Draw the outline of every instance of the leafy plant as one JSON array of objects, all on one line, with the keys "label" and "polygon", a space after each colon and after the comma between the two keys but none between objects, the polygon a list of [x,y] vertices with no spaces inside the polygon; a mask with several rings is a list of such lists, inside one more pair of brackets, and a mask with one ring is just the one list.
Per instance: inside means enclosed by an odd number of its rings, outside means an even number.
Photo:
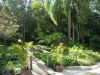
[{"label": "leafy plant", "polygon": [[[64,66],[77,65],[90,65],[95,64],[95,63],[100,61],[99,57],[100,59],[100,53],[99,52],[95,52],[92,50],[90,50],[83,45],[79,44],[77,44],[72,47],[68,47],[62,43],[61,43],[57,46],[52,47],[54,48],[49,48],[45,46],[39,45],[34,46],[36,45],[32,46],[36,49],[38,50],[36,51],[37,50],[32,50],[34,51],[34,55],[38,58],[46,63],[47,63],[47,55],[49,58],[49,67],[53,68],[54,64],[57,63],[63,64]],[[44,50],[48,52],[50,53],[48,54],[43,52],[42,50]]]},{"label": "leafy plant", "polygon": [[91,50],[89,50],[86,48],[85,48],[81,45],[76,45],[71,48],[69,48],[68,57],[69,55],[71,59],[72,58],[80,65],[90,65],[94,64],[99,61],[100,61],[98,58],[100,57],[100,53],[99,52],[95,52]]},{"label": "leafy plant", "polygon": [[13,54],[17,54],[17,58],[18,58],[22,66],[24,67],[26,64],[27,59],[29,52],[28,52],[30,48],[31,48],[33,43],[31,42],[27,43],[26,43],[22,45],[14,44],[8,48],[8,53]]},{"label": "leafy plant", "polygon": [[49,35],[45,35],[40,38],[44,40],[49,44],[57,44],[58,46],[58,43],[63,42],[61,43],[66,43],[67,42],[66,39],[67,38],[63,33],[59,32],[55,32]]},{"label": "leafy plant", "polygon": [[55,56],[56,60],[56,63],[63,64],[63,52],[65,48],[64,44],[62,43],[60,43],[55,50],[55,54],[56,58]]}]

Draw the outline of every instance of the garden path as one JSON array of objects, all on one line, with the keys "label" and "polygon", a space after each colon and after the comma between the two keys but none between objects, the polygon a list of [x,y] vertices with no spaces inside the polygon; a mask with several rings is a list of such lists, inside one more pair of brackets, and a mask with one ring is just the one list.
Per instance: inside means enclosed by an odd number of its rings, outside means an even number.
[{"label": "garden path", "polygon": [[45,63],[39,60],[33,56],[32,67],[32,71],[31,69],[32,75],[100,75],[100,63],[95,64],[97,65],[89,66],[72,66],[64,68],[63,72],[56,72],[50,69],[51,68],[46,68],[48,67],[44,64]]}]

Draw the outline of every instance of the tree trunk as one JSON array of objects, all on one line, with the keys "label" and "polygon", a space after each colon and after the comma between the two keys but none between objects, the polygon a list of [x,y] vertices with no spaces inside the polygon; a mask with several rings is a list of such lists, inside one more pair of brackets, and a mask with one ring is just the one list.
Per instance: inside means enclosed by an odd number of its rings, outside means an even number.
[{"label": "tree trunk", "polygon": [[72,35],[73,39],[73,43],[74,45],[75,33],[74,29],[75,29],[74,23],[72,23],[73,33],[73,37]]},{"label": "tree trunk", "polygon": [[71,38],[71,10],[69,10],[68,15],[68,38]]},{"label": "tree trunk", "polygon": [[77,42],[79,43],[80,36],[78,35],[80,35],[79,32],[79,28],[78,23],[76,27],[77,37]]}]

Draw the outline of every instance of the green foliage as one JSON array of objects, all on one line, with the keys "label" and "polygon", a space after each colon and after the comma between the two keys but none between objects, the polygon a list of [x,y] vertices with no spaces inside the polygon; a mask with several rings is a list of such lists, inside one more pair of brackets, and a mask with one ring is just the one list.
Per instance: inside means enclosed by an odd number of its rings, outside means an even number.
[{"label": "green foliage", "polygon": [[13,45],[9,47],[8,52],[11,54],[15,53],[16,55],[17,53],[17,57],[23,66],[24,64],[25,66],[27,55],[26,49],[25,51],[23,47],[23,46],[15,44],[13,44]]},{"label": "green foliage", "polygon": [[33,10],[38,9],[42,6],[41,1],[36,1],[32,3],[31,6],[31,7]]},{"label": "green foliage", "polygon": [[4,46],[0,45],[0,73],[4,73],[2,72],[8,70],[13,70],[17,72],[17,70],[19,74],[20,73],[19,70],[20,72],[22,67],[23,68],[28,65],[26,64],[27,62],[28,57],[30,48],[33,46],[33,42],[28,42],[30,43],[18,44],[14,44],[8,47],[6,46],[4,51]]},{"label": "green foliage", "polygon": [[55,56],[56,60],[56,63],[63,64],[63,52],[65,48],[64,44],[62,43],[60,43],[55,50],[55,54],[56,58]]},{"label": "green foliage", "polygon": [[80,45],[76,45],[71,48],[69,48],[69,52],[68,56],[69,56],[75,60],[79,65],[90,65],[95,64],[95,63],[100,61],[98,58],[100,57],[100,53],[98,52],[93,52],[92,50],[88,50],[88,49]]},{"label": "green foliage", "polygon": [[67,41],[67,43],[68,47],[72,47],[74,44],[74,40],[71,38],[70,37]]},{"label": "green foliage", "polygon": [[94,35],[90,40],[90,45],[89,43],[90,47],[90,48],[99,49],[100,49],[100,36],[96,35]]},{"label": "green foliage", "polygon": [[17,21],[12,20],[14,19],[14,14],[10,12],[10,10],[6,8],[1,12],[0,13],[0,35],[3,35],[1,36],[0,37],[3,37],[3,39],[5,35],[7,37],[5,38],[12,37],[12,35],[14,35],[18,30],[19,25],[15,22]]},{"label": "green foliage", "polygon": [[[32,3],[31,0],[1,0],[4,1],[0,3],[0,44],[4,44],[3,43],[4,38],[7,43],[11,42],[10,43],[17,41],[17,39],[21,38],[21,39],[25,38],[22,36],[25,35],[27,41],[33,41],[33,39],[34,39],[36,43],[42,41],[40,40],[44,40],[46,46],[38,45],[33,47],[37,48],[37,51],[33,50],[35,56],[46,63],[47,61],[47,54],[49,57],[49,64],[53,66],[54,63],[59,62],[63,63],[65,65],[90,65],[95,64],[95,63],[100,61],[100,54],[99,52],[95,52],[89,49],[100,49],[100,19],[99,4],[100,4],[99,0],[34,0]],[[32,42],[28,43],[20,44],[14,44],[8,48],[8,47],[5,48],[5,52],[4,50],[4,46],[0,46],[0,58],[4,60],[1,61],[0,59],[0,67],[3,65],[4,66],[8,66],[9,69],[13,69],[14,65],[15,66],[13,61],[9,61],[13,56],[13,54],[17,55],[18,60],[22,67],[23,66],[27,63],[26,62],[30,48],[32,47]],[[72,24],[70,26],[71,31],[70,33],[72,38],[68,38],[67,32],[69,32],[68,27],[68,14],[70,9],[71,18],[70,16]],[[87,49],[87,48],[82,45],[78,44],[79,45],[75,45],[76,42],[86,44],[91,48]],[[62,50],[62,45],[59,45],[59,43],[63,43],[67,44],[66,49]],[[2,68],[0,68],[0,69],[2,70]]]},{"label": "green foliage", "polygon": [[[47,60],[49,60],[49,67],[53,68],[53,67],[55,63],[59,63],[64,65],[68,65],[72,63],[73,63],[73,59],[72,61],[71,58],[65,54],[66,45],[65,47],[63,44],[64,43],[60,43],[59,45],[53,48],[49,48],[45,46],[37,45],[35,46],[34,44],[33,49],[34,55],[38,58],[46,63],[47,63]],[[37,50],[34,50],[35,49]]]},{"label": "green foliage", "polygon": [[47,63],[47,54],[46,53],[38,52],[34,52],[34,54],[38,59],[43,61],[43,62]]},{"label": "green foliage", "polygon": [[[59,45],[53,48],[51,48],[51,50],[43,49],[42,47],[42,50],[46,50],[44,51],[48,50],[47,51],[47,53],[42,51],[35,51],[34,49],[34,55],[38,58],[46,63],[47,63],[47,55],[49,58],[49,66],[53,68],[54,64],[56,63],[60,63],[64,65],[64,66],[68,66],[72,65],[70,66],[79,65],[92,65],[98,62],[100,62],[100,58],[99,60],[100,56],[100,53],[99,52],[95,52],[91,50],[89,50],[84,46],[80,44],[75,45],[72,47],[68,47],[64,46],[61,44],[59,44]],[[39,48],[40,49],[39,45],[38,47],[35,48]]]},{"label": "green foliage", "polygon": [[[33,2],[30,0],[29,1],[28,5],[27,2],[27,0],[25,0],[25,4],[23,1],[19,0],[15,1],[9,0],[5,0],[6,2],[5,4],[1,3],[0,9],[4,11],[5,12],[0,13],[0,33],[4,33],[5,34],[3,29],[7,30],[6,31],[7,33],[7,40],[8,44],[10,41],[11,43],[16,41],[19,38],[23,38],[23,34],[25,33],[26,41],[30,41],[34,40],[37,42],[39,41],[35,40],[38,38],[43,39],[45,39],[47,43],[58,43],[63,42],[68,44],[73,46],[74,43],[72,42],[81,42],[87,44],[90,38],[91,40],[93,34],[94,35],[99,35],[100,33],[100,29],[99,31],[100,26],[99,19],[100,15],[96,12],[93,10],[97,10],[99,2],[100,1],[94,1],[88,0],[84,1],[70,0],[54,0],[56,1],[48,0],[34,0]],[[68,30],[68,11],[71,10],[71,12],[72,18],[71,16],[72,22],[71,33],[71,37],[73,37],[70,41],[66,41],[68,40],[67,34]],[[3,36],[0,36],[0,43],[4,39]],[[95,6],[95,7],[92,6],[92,2]],[[65,37],[59,37],[59,35],[62,36],[62,35]],[[56,27],[54,24],[54,23],[58,25]],[[24,29],[24,25],[25,27],[25,32]],[[4,4],[4,8],[3,10],[3,6]],[[5,29],[5,25],[6,25],[6,29]],[[19,26],[18,28],[15,26]],[[87,37],[88,39],[88,40],[86,39]],[[18,32],[19,34],[16,33]],[[53,23],[52,21],[53,19]],[[6,20],[6,23],[5,22]],[[20,27],[22,28],[19,28]],[[60,40],[57,40],[58,39]]]},{"label": "green foliage", "polygon": [[25,42],[25,43],[24,47],[26,51],[29,51],[32,46],[33,46],[33,42]]},{"label": "green foliage", "polygon": [[44,35],[41,37],[40,38],[44,40],[49,44],[59,45],[57,44],[61,42],[63,43],[66,43],[67,42],[66,38],[67,38],[63,33],[57,32],[55,32],[49,35]]},{"label": "green foliage", "polygon": [[20,61],[8,61],[7,65],[7,69],[10,70],[15,70],[16,72],[16,68],[18,70],[19,69],[20,70],[22,66],[21,65],[19,62]]},{"label": "green foliage", "polygon": [[8,53],[12,54],[14,54],[12,53],[17,54],[17,58],[18,58],[22,66],[25,67],[28,55],[28,52],[30,48],[31,48],[33,43],[31,42],[23,44],[17,45],[19,44],[14,44],[8,48]]}]

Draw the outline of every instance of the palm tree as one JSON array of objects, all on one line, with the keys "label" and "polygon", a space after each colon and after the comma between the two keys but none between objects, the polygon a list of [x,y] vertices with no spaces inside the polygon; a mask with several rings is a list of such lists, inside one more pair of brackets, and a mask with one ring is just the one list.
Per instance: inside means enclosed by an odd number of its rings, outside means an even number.
[{"label": "palm tree", "polygon": [[[77,34],[78,36],[76,37],[80,37],[81,36],[82,37],[80,33],[80,29],[81,30],[83,26],[80,27],[78,24],[78,22],[83,22],[87,19],[86,18],[90,11],[90,4],[91,6],[90,2],[92,1],[93,3],[93,0],[44,0],[44,6],[46,10],[55,24],[55,25],[59,25],[58,24],[60,20],[61,22],[60,17],[61,14],[66,16],[67,20],[67,24],[68,30],[67,28],[68,32],[68,38],[72,38],[72,35],[74,40],[74,30],[77,30]],[[72,32],[73,30],[73,34]],[[75,12],[77,13],[74,13]]]}]

